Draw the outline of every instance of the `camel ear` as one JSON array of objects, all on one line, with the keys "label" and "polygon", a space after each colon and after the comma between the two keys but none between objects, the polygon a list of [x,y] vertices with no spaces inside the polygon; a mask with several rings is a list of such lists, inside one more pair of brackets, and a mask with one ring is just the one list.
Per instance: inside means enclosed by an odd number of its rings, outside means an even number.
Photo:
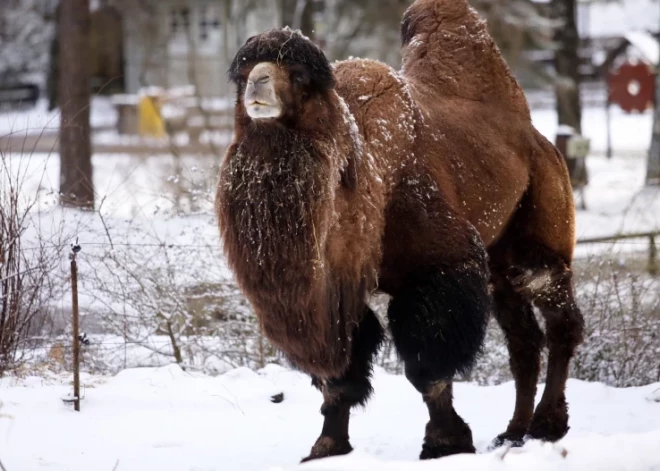
[{"label": "camel ear", "polygon": [[341,169],[341,181],[343,186],[352,191],[357,190],[358,178],[358,157],[355,152],[351,152],[348,158],[348,162],[345,168]]}]

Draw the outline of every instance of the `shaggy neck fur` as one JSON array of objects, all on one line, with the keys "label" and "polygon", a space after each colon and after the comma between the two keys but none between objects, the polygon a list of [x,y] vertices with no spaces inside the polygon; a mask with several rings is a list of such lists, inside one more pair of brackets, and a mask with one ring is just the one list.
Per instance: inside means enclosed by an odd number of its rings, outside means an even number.
[{"label": "shaggy neck fur", "polygon": [[[292,363],[308,371],[342,371],[346,366],[350,343],[344,311],[355,306],[341,306],[341,299],[357,299],[359,287],[353,287],[354,295],[347,297],[341,281],[332,278],[326,260],[325,248],[329,229],[335,215],[334,194],[339,185],[342,166],[337,156],[346,155],[345,148],[348,144],[341,134],[333,136],[288,127],[276,122],[251,122],[243,130],[243,137],[227,154],[220,177],[218,214],[228,259],[240,285],[254,306],[266,334],[276,346],[284,347]],[[315,365],[308,365],[308,358],[315,358]],[[347,124],[346,136],[351,133]]]},{"label": "shaggy neck fur", "polygon": [[[237,233],[236,243],[240,246],[241,258],[246,261],[256,270],[266,272],[278,272],[285,268],[282,264],[285,260],[287,267],[293,260],[309,270],[322,264],[321,254],[315,244],[316,225],[321,224],[317,213],[321,202],[330,198],[327,179],[330,163],[308,138],[300,133],[277,124],[254,125],[247,128],[245,137],[227,164],[224,190],[232,209],[232,224],[230,230]],[[268,282],[279,284],[279,277]]]}]

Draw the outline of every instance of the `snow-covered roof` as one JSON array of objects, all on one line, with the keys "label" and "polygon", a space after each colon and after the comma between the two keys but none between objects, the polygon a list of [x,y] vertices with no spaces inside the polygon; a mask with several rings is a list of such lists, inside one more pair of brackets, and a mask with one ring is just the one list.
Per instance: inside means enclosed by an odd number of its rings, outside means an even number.
[{"label": "snow-covered roof", "polygon": [[655,65],[660,63],[660,43],[649,33],[641,31],[631,31],[625,34],[625,37],[631,45],[635,47],[648,62]]},{"label": "snow-covered roof", "polygon": [[580,17],[578,21],[581,36],[600,37],[624,36],[630,31],[646,31],[657,32],[660,28],[660,0],[623,0],[614,2],[580,2],[578,13]]}]

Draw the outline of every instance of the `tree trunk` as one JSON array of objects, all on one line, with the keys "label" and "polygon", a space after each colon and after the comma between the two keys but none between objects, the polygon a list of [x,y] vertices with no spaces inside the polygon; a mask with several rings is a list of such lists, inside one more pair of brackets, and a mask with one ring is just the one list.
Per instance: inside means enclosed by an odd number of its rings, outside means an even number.
[{"label": "tree trunk", "polygon": [[552,8],[553,16],[561,22],[560,26],[556,28],[555,34],[556,50],[554,63],[557,75],[555,89],[557,105],[558,121],[560,125],[567,125],[573,128],[576,132],[581,133],[581,116],[579,60],[579,36],[576,21],[576,0],[552,0]]},{"label": "tree trunk", "polygon": [[90,19],[89,0],[62,0],[60,4],[59,39],[59,100],[61,112],[60,137],[60,200],[62,205],[90,209],[94,208],[94,194],[92,178],[90,119],[90,93],[91,81],[90,58]]},{"label": "tree trunk", "polygon": [[646,180],[646,185],[660,185],[660,63],[656,68],[656,78],[655,82],[656,86],[655,93],[655,106],[651,145],[648,157]]},{"label": "tree trunk", "polygon": [[58,4],[56,11],[54,20],[55,30],[55,36],[51,42],[49,53],[49,71],[47,79],[47,91],[49,102],[48,111],[51,111],[58,107],[59,69],[59,14],[60,8]]},{"label": "tree trunk", "polygon": [[315,39],[315,28],[313,15],[314,11],[314,5],[312,0],[282,0],[280,5],[283,23],[283,25],[287,25],[294,29],[300,29],[304,35],[308,36],[313,42]]},{"label": "tree trunk", "polygon": [[[561,24],[556,28],[554,36],[556,47],[554,63],[557,76],[555,84],[556,107],[559,126],[569,126],[578,134],[582,134],[581,121],[580,74],[579,70],[580,62],[579,54],[580,40],[577,28],[577,0],[551,0],[551,10],[553,18],[559,20]],[[587,184],[588,180],[586,165],[584,159],[571,160],[567,160],[572,183],[576,187],[581,187]]]}]

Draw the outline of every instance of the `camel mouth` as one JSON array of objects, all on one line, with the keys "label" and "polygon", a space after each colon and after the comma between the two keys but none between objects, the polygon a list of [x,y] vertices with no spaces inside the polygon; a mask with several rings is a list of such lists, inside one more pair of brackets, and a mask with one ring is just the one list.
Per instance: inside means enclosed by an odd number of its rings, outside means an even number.
[{"label": "camel mouth", "polygon": [[253,119],[268,119],[279,118],[281,115],[281,109],[279,105],[275,104],[266,103],[258,100],[252,100],[247,104],[246,109],[248,115]]},{"label": "camel mouth", "polygon": [[273,106],[271,104],[257,100],[253,100],[247,104],[249,105],[247,106],[264,106],[268,107],[269,106]]}]

